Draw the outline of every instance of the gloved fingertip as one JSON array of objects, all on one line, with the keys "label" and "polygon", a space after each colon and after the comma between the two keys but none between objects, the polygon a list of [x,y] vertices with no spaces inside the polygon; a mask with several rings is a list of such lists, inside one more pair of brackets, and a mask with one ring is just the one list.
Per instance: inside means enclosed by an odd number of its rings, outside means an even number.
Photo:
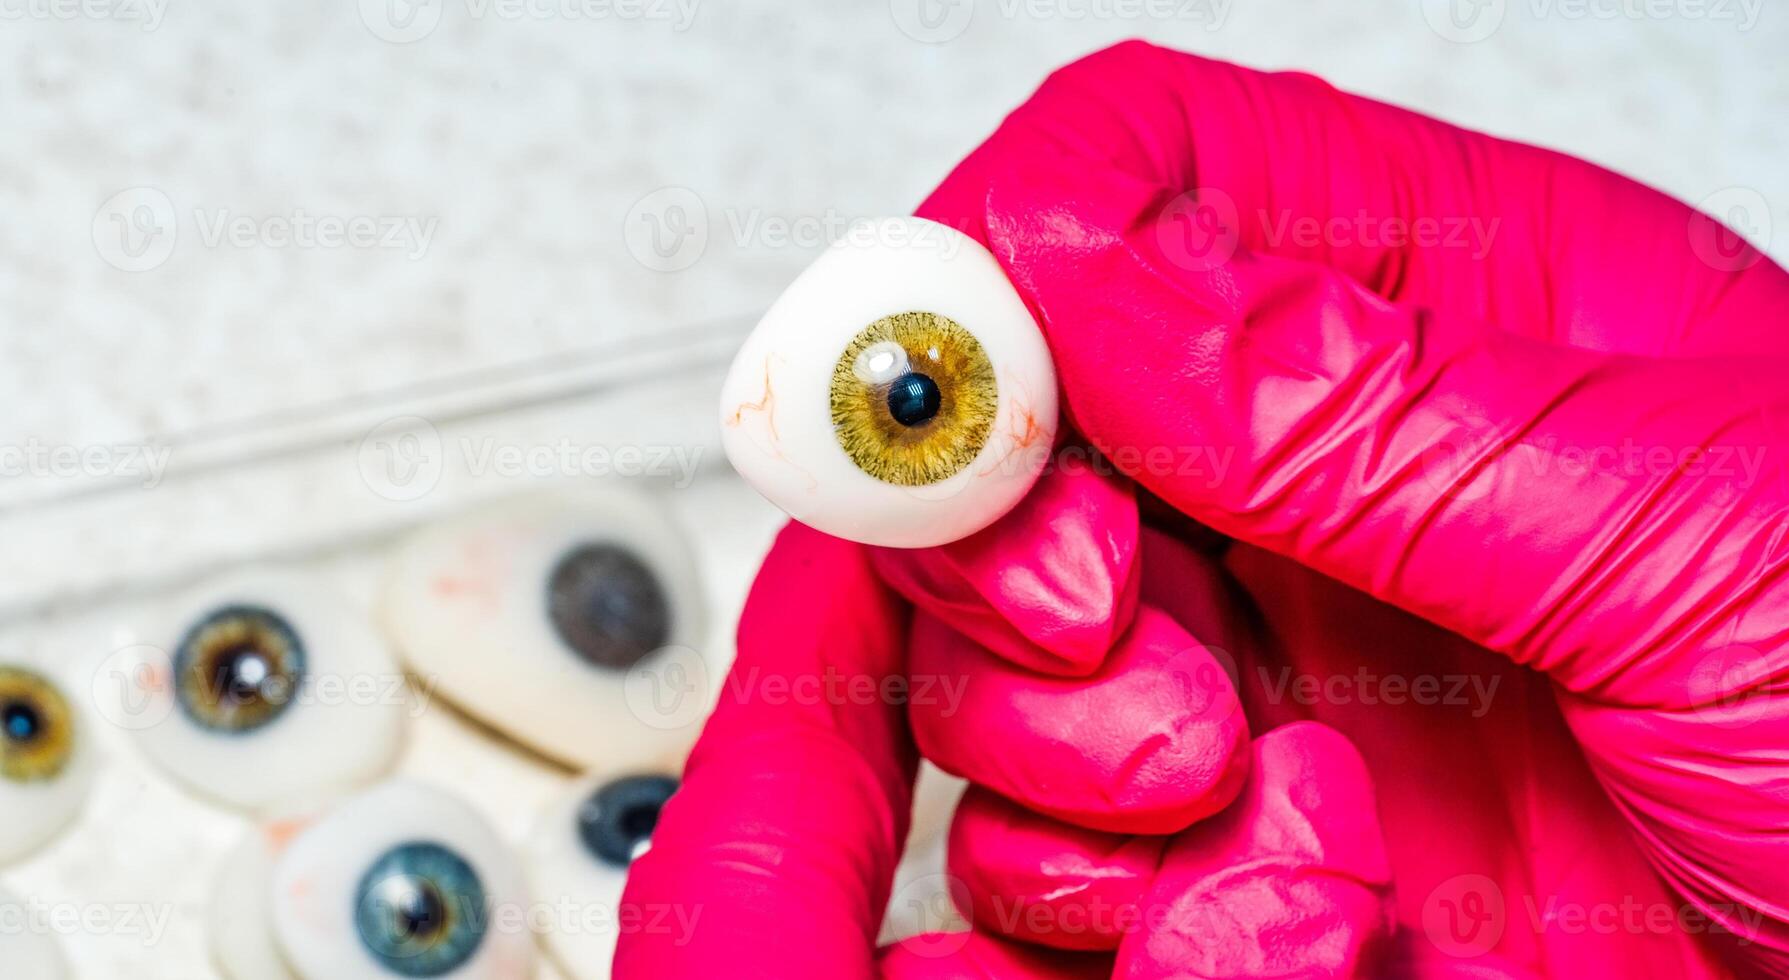
[{"label": "gloved fingertip", "polygon": [[1168,838],[1112,834],[1072,826],[1023,808],[983,788],[971,786],[958,807],[949,838],[950,873],[962,884],[969,917],[983,930],[1009,938],[1060,949],[1092,951],[1114,951],[1125,934],[1140,927],[1140,903],[1154,876]]},{"label": "gloved fingertip", "polygon": [[954,627],[987,649],[1033,670],[1054,675],[1084,676],[1096,669],[1135,615],[1138,587],[1137,559],[1139,523],[1136,501],[1128,481],[1099,469],[1084,450],[1065,446],[1018,507],[988,529],[959,541],[928,550],[876,549],[874,561],[885,582],[917,606],[951,621]]},{"label": "gloved fingertip", "polygon": [[1249,763],[1247,722],[1229,673],[1201,643],[1165,613],[1144,605],[1097,672],[1085,678],[1052,677],[1030,671],[990,654],[934,615],[915,615],[909,657],[912,677],[932,683],[933,695],[909,699],[908,716],[922,753],[941,767],[1046,815],[1075,825],[1117,833],[1164,834],[1177,832],[1229,804],[1243,784]]},{"label": "gloved fingertip", "polygon": [[1374,975],[1387,955],[1393,916],[1389,871],[1370,778],[1357,751],[1338,732],[1313,722],[1299,722],[1272,731],[1255,742],[1255,765],[1247,787],[1228,810],[1178,836],[1165,852],[1161,868],[1145,903],[1152,927],[1125,937],[1114,976],[1128,980]]}]

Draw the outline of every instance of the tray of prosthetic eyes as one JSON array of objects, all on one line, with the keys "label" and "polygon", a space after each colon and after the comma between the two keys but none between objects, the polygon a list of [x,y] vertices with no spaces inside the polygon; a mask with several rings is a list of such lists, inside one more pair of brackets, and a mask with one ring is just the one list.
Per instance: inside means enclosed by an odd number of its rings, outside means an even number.
[{"label": "tray of prosthetic eyes", "polygon": [[[697,909],[629,910],[618,902],[629,862],[641,852],[732,658],[730,632],[753,571],[782,517],[735,477],[720,451],[715,392],[744,323],[671,332],[658,343],[609,348],[147,442],[163,470],[0,496],[0,532],[15,543],[0,602],[0,953],[7,977],[225,977],[234,980],[409,976],[606,978],[617,934],[631,928],[695,929]],[[937,863],[935,844],[910,868],[909,879]],[[933,809],[947,810],[950,788],[940,781]]]}]

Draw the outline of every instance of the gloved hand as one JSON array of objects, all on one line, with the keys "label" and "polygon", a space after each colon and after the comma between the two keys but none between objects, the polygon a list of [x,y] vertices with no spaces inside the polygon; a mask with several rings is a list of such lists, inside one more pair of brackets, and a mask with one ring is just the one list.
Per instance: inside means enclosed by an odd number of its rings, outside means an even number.
[{"label": "gloved hand", "polygon": [[[791,526],[768,557],[741,624],[737,677],[967,677],[962,703],[819,699],[795,706],[724,694],[625,901],[701,908],[690,940],[642,929],[622,937],[617,977],[855,977],[1660,976],[1789,975],[1789,543],[1787,275],[1682,205],[1584,162],[1458,130],[1294,75],[1269,75],[1129,43],[1057,72],[919,210],[987,243],[1046,330],[1073,426],[1123,474],[1058,465],[1015,512],[983,534],[930,552],[878,552]],[[924,936],[878,955],[872,947],[905,824],[915,749],[976,783],[953,826],[950,861],[977,932],[952,942]]]}]

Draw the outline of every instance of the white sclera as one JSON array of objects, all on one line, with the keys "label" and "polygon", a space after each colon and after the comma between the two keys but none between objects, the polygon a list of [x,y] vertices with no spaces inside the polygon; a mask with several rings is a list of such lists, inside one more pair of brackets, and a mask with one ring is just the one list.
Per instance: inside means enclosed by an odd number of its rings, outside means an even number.
[{"label": "white sclera", "polygon": [[[608,764],[650,772],[678,766],[697,732],[697,725],[654,726],[643,722],[625,687],[629,673],[651,669],[665,656],[700,656],[705,616],[694,556],[684,536],[652,500],[620,486],[603,486],[510,499],[428,527],[401,546],[388,577],[381,609],[385,628],[412,669],[448,699],[539,754],[582,768]],[[612,544],[635,556],[654,575],[666,598],[670,622],[667,646],[626,671],[597,665],[582,658],[560,637],[549,616],[548,587],[556,563],[573,549],[586,544]]]},{"label": "white sclera", "polygon": [[[1048,348],[1031,315],[994,258],[980,243],[946,226],[917,218],[889,218],[856,224],[779,297],[743,344],[721,388],[722,445],[735,469],[765,497],[799,521],[840,538],[889,547],[929,547],[954,541],[980,530],[1012,509],[1036,480],[1047,460],[1057,425],[1056,377]],[[917,311],[947,316],[977,338],[993,366],[999,401],[989,438],[973,461],[951,478],[930,486],[906,487],[881,481],[860,470],[837,442],[831,420],[829,385],[840,354],[859,332],[884,316]],[[859,364],[875,374],[878,364]]]},{"label": "white sclera", "polygon": [[69,708],[74,731],[69,756],[60,771],[46,779],[18,783],[0,775],[0,851],[0,866],[31,856],[51,842],[75,822],[90,791],[98,757],[93,743],[92,722],[81,706],[55,679],[32,665],[4,663],[0,665],[24,669],[44,678],[62,695]]},{"label": "white sclera", "polygon": [[296,835],[273,860],[267,909],[272,933],[286,963],[300,980],[391,980],[395,976],[367,951],[354,924],[357,894],[362,877],[384,853],[403,844],[422,841],[444,846],[466,862],[476,875],[486,895],[486,931],[471,958],[450,971],[436,975],[439,980],[519,980],[533,975],[534,945],[528,926],[527,892],[518,863],[483,817],[466,803],[437,789],[406,781],[392,781],[350,797]]},{"label": "white sclera", "polygon": [[[67,975],[66,963],[54,933],[26,928],[0,929],[0,974],[8,980],[63,980]],[[10,892],[0,889],[0,908],[4,921],[28,922],[24,903]]]},{"label": "white sclera", "polygon": [[605,863],[588,851],[578,832],[578,811],[598,788],[626,773],[610,772],[600,775],[586,775],[543,811],[529,837],[524,858],[531,895],[551,905],[569,903],[572,907],[600,911],[601,917],[589,916],[585,919],[601,928],[576,927],[550,930],[542,938],[549,955],[573,980],[609,980],[617,938],[617,915],[628,872]]},{"label": "white sclera", "polygon": [[[234,806],[253,809],[321,797],[374,780],[389,769],[401,745],[407,692],[403,673],[366,614],[313,578],[293,572],[263,570],[240,573],[199,587],[174,604],[172,614],[139,651],[140,662],[126,672],[125,696],[136,699],[122,717],[160,719],[132,731],[137,743],[156,766],[200,795]],[[298,636],[304,651],[304,677],[283,710],[267,724],[238,733],[204,728],[187,715],[177,699],[173,666],[179,643],[190,627],[212,612],[229,605],[258,606],[280,615]]]}]

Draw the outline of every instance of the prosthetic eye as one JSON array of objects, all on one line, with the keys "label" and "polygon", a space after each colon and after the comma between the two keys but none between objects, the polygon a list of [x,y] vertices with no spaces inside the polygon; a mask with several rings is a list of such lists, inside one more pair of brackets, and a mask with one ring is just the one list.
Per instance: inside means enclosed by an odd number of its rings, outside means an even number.
[{"label": "prosthetic eye", "polygon": [[150,632],[126,678],[119,715],[133,719],[133,737],[153,764],[198,794],[237,807],[257,809],[323,795],[369,782],[388,770],[400,748],[407,693],[404,675],[365,613],[316,580],[295,572],[264,570],[229,576],[209,583],[173,603],[168,621]]},{"label": "prosthetic eye", "polygon": [[532,975],[533,941],[525,922],[526,891],[518,864],[482,816],[460,799],[420,784],[399,781],[383,784],[344,800],[320,817],[268,822],[247,837],[227,864],[214,896],[211,933],[215,961],[232,980],[389,980],[396,978],[453,978],[457,980],[509,980]]},{"label": "prosthetic eye", "polygon": [[462,709],[544,756],[581,768],[618,764],[650,770],[679,764],[695,733],[692,729],[642,725],[625,685],[630,674],[694,652],[703,643],[703,604],[691,549],[680,532],[652,500],[618,486],[509,499],[428,527],[400,548],[385,587],[382,612],[385,628],[413,670]]},{"label": "prosthetic eye", "polygon": [[23,666],[0,664],[0,815],[0,864],[25,857],[42,847],[73,822],[89,791],[94,761],[86,733],[62,690],[45,676]]},{"label": "prosthetic eye", "polygon": [[856,225],[793,283],[749,335],[722,386],[723,446],[738,473],[793,518],[836,536],[876,545],[922,548],[954,541],[980,530],[1009,511],[1033,484],[1048,458],[1057,422],[1056,379],[1046,344],[1031,315],[991,254],[976,241],[945,226],[916,218],[890,218]]},{"label": "prosthetic eye", "polygon": [[664,774],[630,774],[610,777],[589,775],[543,814],[530,839],[526,859],[531,892],[540,901],[569,904],[603,913],[593,917],[603,928],[556,929],[543,935],[546,952],[573,980],[609,980],[621,916],[619,906],[631,862],[647,850],[661,810],[678,786],[678,779]]}]

